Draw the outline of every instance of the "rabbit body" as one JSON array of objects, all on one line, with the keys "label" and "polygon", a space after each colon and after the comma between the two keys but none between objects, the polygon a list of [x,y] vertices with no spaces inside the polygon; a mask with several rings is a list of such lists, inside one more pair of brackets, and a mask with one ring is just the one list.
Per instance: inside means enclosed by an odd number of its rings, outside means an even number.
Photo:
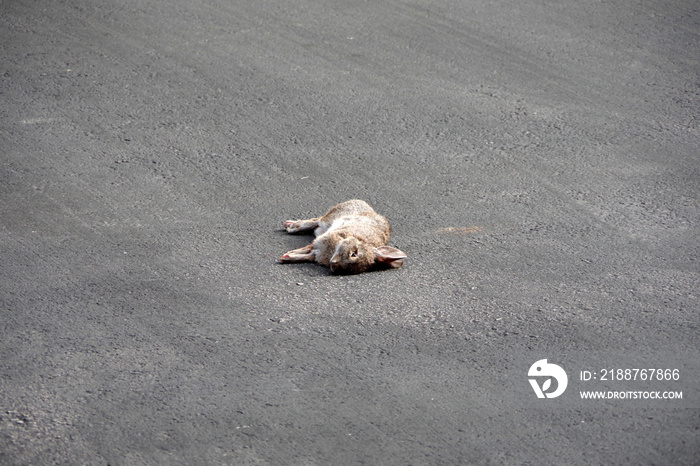
[{"label": "rabbit body", "polygon": [[283,223],[287,233],[299,233],[313,230],[316,237],[312,244],[287,252],[280,258],[280,262],[315,262],[328,267],[335,273],[359,273],[381,266],[396,268],[401,267],[406,254],[395,248],[387,246],[390,233],[389,223],[384,217],[376,213],[364,200],[351,200],[336,205],[321,217],[304,220],[288,220]]}]

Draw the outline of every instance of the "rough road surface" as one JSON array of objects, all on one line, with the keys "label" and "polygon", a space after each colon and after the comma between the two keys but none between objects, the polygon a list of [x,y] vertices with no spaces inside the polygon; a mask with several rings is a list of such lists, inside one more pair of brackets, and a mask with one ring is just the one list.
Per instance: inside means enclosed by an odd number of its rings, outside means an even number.
[{"label": "rough road surface", "polygon": [[[384,0],[231,0],[0,0],[0,464],[19,464],[692,464],[700,458],[700,409],[684,403],[598,402],[574,409],[537,399],[526,378],[529,366],[511,361],[531,353],[568,369],[571,397],[581,384],[564,354],[650,354],[674,354],[682,365],[700,352],[700,125],[700,12],[696,1]],[[278,264],[279,255],[309,240],[282,232],[283,220],[320,215],[339,201],[364,198],[393,224],[391,244],[409,254],[403,269],[339,277],[314,264]],[[533,400],[519,401],[514,386],[526,389]]]}]

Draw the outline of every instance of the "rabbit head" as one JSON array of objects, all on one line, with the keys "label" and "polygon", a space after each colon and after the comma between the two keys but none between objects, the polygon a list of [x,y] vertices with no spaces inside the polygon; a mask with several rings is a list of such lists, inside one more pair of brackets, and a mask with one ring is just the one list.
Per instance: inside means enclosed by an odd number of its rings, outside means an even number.
[{"label": "rabbit head", "polygon": [[344,239],[338,243],[329,264],[330,269],[334,273],[339,273],[354,274],[368,271],[376,266],[381,265],[397,268],[403,265],[403,258],[408,257],[404,253],[397,249],[388,246],[374,247],[353,236]]}]

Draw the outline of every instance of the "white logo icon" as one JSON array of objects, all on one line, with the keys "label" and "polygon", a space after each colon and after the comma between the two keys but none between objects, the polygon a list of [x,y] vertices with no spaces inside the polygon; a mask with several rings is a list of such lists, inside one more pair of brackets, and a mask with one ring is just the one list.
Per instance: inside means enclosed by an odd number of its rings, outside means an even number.
[{"label": "white logo icon", "polygon": [[[534,363],[530,368],[528,372],[528,377],[546,378],[540,386],[536,378],[529,378],[529,381],[538,398],[555,398],[561,395],[566,389],[568,382],[568,378],[566,373],[559,365],[547,363],[547,359],[543,359]],[[548,392],[552,384],[552,379],[556,379],[556,390]]]}]

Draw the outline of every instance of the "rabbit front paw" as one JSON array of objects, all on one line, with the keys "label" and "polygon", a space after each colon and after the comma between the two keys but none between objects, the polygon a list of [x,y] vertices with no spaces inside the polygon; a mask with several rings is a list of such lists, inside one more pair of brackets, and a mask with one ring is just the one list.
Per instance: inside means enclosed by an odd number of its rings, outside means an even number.
[{"label": "rabbit front paw", "polygon": [[304,247],[289,251],[280,257],[280,262],[313,262],[315,259],[315,254],[313,250],[313,244],[310,244]]}]

